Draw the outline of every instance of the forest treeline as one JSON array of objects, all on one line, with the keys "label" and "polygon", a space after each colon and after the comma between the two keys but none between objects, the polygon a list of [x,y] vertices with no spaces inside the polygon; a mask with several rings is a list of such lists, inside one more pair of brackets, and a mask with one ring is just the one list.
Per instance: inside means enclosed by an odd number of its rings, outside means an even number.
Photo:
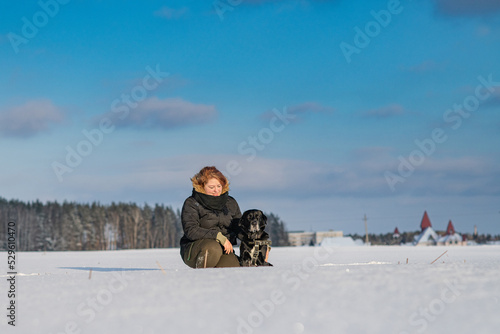
[{"label": "forest treeline", "polygon": [[[167,248],[178,247],[180,239],[183,235],[179,209],[175,210],[171,207],[159,204],[152,206],[145,204],[141,206],[134,203],[113,203],[105,205],[96,202],[87,204],[72,202],[59,203],[55,201],[43,203],[39,201],[27,202],[0,198],[0,244],[3,249],[7,249],[7,222],[15,221],[17,230],[16,241],[18,251],[64,251],[97,250],[139,249],[148,248]],[[266,229],[269,233],[274,246],[288,246],[288,236],[284,222],[276,215],[271,212],[268,216],[268,225]]]},{"label": "forest treeline", "polygon": [[[417,230],[418,231],[406,232],[402,232],[399,236],[395,237],[393,233],[377,234],[368,234],[369,242],[373,245],[397,245],[409,243],[413,242],[415,237],[419,235],[422,232]],[[465,236],[465,240],[474,241],[479,244],[485,244],[496,241],[500,241],[500,235],[482,234],[475,235],[468,233],[463,233],[462,236]],[[365,242],[366,238],[366,235],[352,234],[350,235],[354,240],[359,239]],[[444,231],[435,231],[441,236],[447,233]]]}]

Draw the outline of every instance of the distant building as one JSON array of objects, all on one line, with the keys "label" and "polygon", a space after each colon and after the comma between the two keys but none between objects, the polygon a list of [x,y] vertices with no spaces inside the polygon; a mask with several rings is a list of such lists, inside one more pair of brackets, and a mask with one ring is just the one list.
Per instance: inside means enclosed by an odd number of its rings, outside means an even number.
[{"label": "distant building", "polygon": [[398,238],[400,237],[400,233],[397,227],[396,227],[393,233],[393,238]]},{"label": "distant building", "polygon": [[331,231],[321,232],[316,232],[315,240],[317,241],[314,243],[320,245],[324,238],[334,238],[343,237],[343,232],[341,231],[337,231],[329,230]]},{"label": "distant building", "polygon": [[328,238],[343,237],[343,231],[327,231],[313,232],[297,231],[293,231],[288,233],[289,242],[291,246],[312,246],[321,244],[324,238]]},{"label": "distant building", "polygon": [[432,226],[431,222],[427,213],[427,211],[425,211],[421,223],[421,230],[422,232],[427,228]]},{"label": "distant building", "polygon": [[291,246],[299,246],[310,245],[314,245],[315,241],[315,232],[293,231],[292,232],[288,232],[288,236],[289,242]]},{"label": "distant building", "polygon": [[417,246],[425,246],[436,245],[438,241],[439,237],[432,227],[432,225],[428,215],[426,211],[425,210],[421,223],[421,234],[417,236],[415,236],[414,243]]},{"label": "distant building", "polygon": [[453,225],[451,220],[450,220],[447,227],[446,234],[447,235],[454,235],[455,233],[455,229]]},{"label": "distant building", "polygon": [[444,236],[439,236],[434,230],[428,215],[425,210],[421,223],[421,228],[422,232],[417,236],[415,236],[414,243],[417,246],[445,245],[465,245],[467,244],[463,237],[455,231],[453,224],[450,220],[447,226],[446,232]]},{"label": "distant building", "polygon": [[455,229],[453,225],[451,220],[450,220],[447,227],[446,234],[438,240],[438,245],[465,245],[466,243],[461,235],[455,232]]}]

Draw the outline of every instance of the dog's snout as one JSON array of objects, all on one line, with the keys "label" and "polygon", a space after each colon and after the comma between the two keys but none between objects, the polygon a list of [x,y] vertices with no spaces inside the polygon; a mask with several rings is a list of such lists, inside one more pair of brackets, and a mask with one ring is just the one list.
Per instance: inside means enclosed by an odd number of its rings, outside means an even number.
[{"label": "dog's snout", "polygon": [[250,232],[256,232],[260,230],[260,228],[259,221],[257,220],[254,220],[250,221]]}]

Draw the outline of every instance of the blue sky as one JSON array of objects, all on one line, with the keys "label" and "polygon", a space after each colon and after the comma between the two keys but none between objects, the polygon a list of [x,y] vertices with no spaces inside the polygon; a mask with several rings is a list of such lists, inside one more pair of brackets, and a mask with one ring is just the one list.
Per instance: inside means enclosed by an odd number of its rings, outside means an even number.
[{"label": "blue sky", "polygon": [[163,203],[179,209],[191,190],[189,178],[205,165],[215,165],[230,178],[231,192],[243,210],[257,208],[280,215],[290,230],[342,230],[346,233],[364,233],[363,214],[367,214],[369,232],[416,231],[426,209],[435,228],[442,231],[452,219],[458,232],[472,232],[475,224],[482,233],[500,234],[500,2],[491,0],[359,1],[270,0],[234,1],[91,1],[45,0],[1,3],[0,38],[0,154],[0,196],[8,199],[57,201]]}]

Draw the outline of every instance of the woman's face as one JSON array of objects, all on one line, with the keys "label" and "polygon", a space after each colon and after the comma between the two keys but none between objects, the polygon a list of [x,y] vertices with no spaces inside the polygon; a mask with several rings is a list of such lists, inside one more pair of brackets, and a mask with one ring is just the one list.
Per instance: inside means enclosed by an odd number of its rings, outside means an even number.
[{"label": "woman's face", "polygon": [[204,187],[205,193],[212,196],[220,196],[222,191],[222,186],[218,179],[214,178],[212,178],[208,180]]}]

